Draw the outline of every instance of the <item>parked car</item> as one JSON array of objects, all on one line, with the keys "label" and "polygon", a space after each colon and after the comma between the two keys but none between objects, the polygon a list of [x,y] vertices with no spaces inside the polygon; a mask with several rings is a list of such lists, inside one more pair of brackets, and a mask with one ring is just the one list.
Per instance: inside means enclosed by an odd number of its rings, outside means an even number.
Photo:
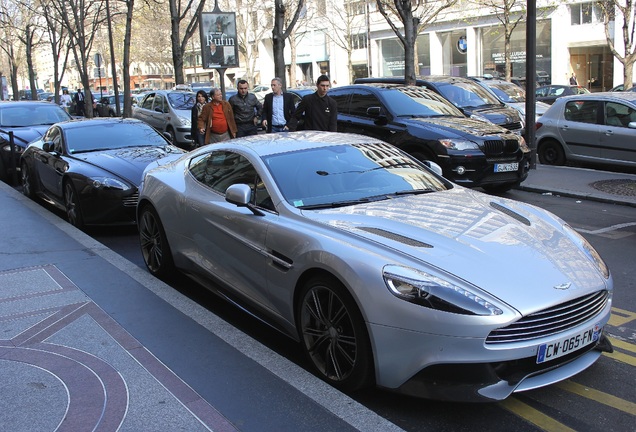
[{"label": "parked car", "polygon": [[[526,124],[526,93],[525,89],[514,83],[501,79],[485,77],[468,77],[488,90],[501,102],[519,111]],[[535,122],[550,106],[542,102],[535,102]]]},{"label": "parked car", "polygon": [[590,93],[587,88],[577,85],[549,85],[536,88],[535,92],[537,101],[546,103],[550,105],[554,103],[554,101],[561,97],[565,96]]},{"label": "parked car", "polygon": [[356,84],[349,86],[340,86],[329,91],[329,95],[338,102],[338,131],[355,133],[375,137],[395,145],[420,160],[431,160],[441,166],[445,177],[456,183],[469,187],[480,187],[493,192],[503,192],[521,183],[527,176],[530,163],[530,151],[522,137],[492,123],[465,117],[462,112],[440,95],[426,88],[391,84]]},{"label": "parked car", "polygon": [[[619,92],[624,91],[624,84],[619,84],[611,89],[610,91],[613,92]],[[633,83],[631,88],[628,91],[636,92],[636,83]]]},{"label": "parked car", "polygon": [[251,91],[258,99],[261,103],[263,102],[265,95],[272,92],[272,90],[269,85],[256,85]]},{"label": "parked car", "polygon": [[69,222],[80,229],[88,225],[133,224],[135,220],[135,210],[142,173],[148,164],[162,158],[179,156],[185,152],[170,143],[150,126],[138,120],[115,118],[100,118],[88,120],[77,120],[59,123],[51,126],[43,136],[29,145],[21,156],[21,174],[24,194],[29,197],[42,199],[65,211]]},{"label": "parked car", "polygon": [[158,90],[147,93],[139,104],[132,108],[132,117],[139,119],[149,124],[159,131],[168,133],[172,138],[172,142],[180,147],[188,149],[192,147],[191,126],[191,108],[194,106],[196,93],[190,91],[176,90]]},{"label": "parked car", "polygon": [[[416,85],[425,87],[434,91],[444,97],[469,117],[493,123],[519,134],[523,134],[525,125],[523,119],[517,110],[507,106],[498,100],[489,92],[472,80],[466,78],[447,76],[424,76],[416,79]],[[392,83],[405,83],[404,78],[362,78],[356,79],[354,83],[371,83],[375,82]]]},{"label": "parked car", "polygon": [[[157,169],[150,167],[145,171],[138,207],[138,224],[142,256],[151,275],[169,277],[176,269],[270,324],[300,344],[318,377],[345,391],[372,385],[416,396],[463,401],[492,401],[504,399],[513,393],[545,386],[568,378],[590,366],[611,344],[602,331],[611,316],[613,281],[607,266],[588,242],[556,216],[536,207],[453,185],[404,152],[382,141],[358,135],[311,131],[281,134],[275,139],[261,135],[205,146]],[[520,276],[520,266],[530,270]]]},{"label": "parked car", "polygon": [[[52,124],[72,119],[70,115],[58,105],[42,101],[0,101],[0,181],[10,182],[13,177],[19,178],[20,156],[28,144],[30,142],[41,137]],[[13,160],[11,157],[12,153],[9,132],[13,132],[14,139]]]},{"label": "parked car", "polygon": [[[94,114],[97,117],[113,117],[117,116],[116,99],[115,95],[106,95],[97,101]],[[119,116],[123,115],[124,107],[124,95],[119,93]]]},{"label": "parked car", "polygon": [[589,162],[636,167],[636,92],[608,92],[606,93],[594,93],[558,98],[536,125],[536,139],[539,161],[544,164],[555,165],[562,165],[569,161]]}]

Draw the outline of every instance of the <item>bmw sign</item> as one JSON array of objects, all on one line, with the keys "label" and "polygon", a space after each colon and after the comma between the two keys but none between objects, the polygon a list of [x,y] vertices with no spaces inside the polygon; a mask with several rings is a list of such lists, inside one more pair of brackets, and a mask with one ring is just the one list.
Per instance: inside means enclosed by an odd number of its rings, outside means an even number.
[{"label": "bmw sign", "polygon": [[467,40],[466,36],[460,36],[457,42],[457,47],[458,51],[462,54],[466,54],[467,50]]}]

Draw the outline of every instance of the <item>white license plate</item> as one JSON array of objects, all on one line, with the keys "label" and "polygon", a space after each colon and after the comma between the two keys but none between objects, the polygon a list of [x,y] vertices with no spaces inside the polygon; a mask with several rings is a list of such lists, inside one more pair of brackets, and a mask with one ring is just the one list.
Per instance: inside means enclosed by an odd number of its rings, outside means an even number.
[{"label": "white license plate", "polygon": [[515,163],[511,163],[495,164],[494,167],[494,172],[506,172],[517,171],[519,166],[519,165],[516,161]]},{"label": "white license plate", "polygon": [[537,364],[546,362],[561,357],[597,341],[598,341],[603,328],[598,324],[596,325],[573,336],[568,337],[555,342],[540,345],[539,348],[536,360]]}]

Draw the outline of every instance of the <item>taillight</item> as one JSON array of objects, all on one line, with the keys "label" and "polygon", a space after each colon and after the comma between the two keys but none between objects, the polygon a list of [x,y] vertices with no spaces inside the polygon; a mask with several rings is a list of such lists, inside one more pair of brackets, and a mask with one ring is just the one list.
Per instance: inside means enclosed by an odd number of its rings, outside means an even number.
[{"label": "taillight", "polygon": [[536,122],[535,125],[535,130],[538,130],[543,124],[540,122]]}]

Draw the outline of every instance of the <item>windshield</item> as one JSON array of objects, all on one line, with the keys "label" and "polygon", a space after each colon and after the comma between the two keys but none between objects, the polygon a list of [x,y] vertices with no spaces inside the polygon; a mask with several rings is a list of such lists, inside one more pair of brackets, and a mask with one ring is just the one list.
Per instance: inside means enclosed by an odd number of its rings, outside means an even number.
[{"label": "windshield", "polygon": [[71,119],[70,115],[58,105],[46,103],[39,103],[14,105],[10,102],[0,107],[0,127],[24,127],[46,125],[50,125]]},{"label": "windshield", "polygon": [[381,143],[341,145],[303,150],[269,156],[263,159],[276,183],[289,203],[298,208],[318,208],[337,207],[372,201],[393,199],[403,195],[446,190],[452,186],[439,178],[417,161],[389,144]]},{"label": "windshield", "polygon": [[488,83],[489,88],[495,93],[500,100],[504,102],[509,103],[526,102],[526,95],[524,89],[517,85],[512,83],[504,84],[506,83]]},{"label": "windshield", "polygon": [[450,101],[456,106],[462,108],[472,108],[490,105],[500,105],[501,103],[489,92],[478,84],[471,81],[470,82],[438,83],[440,91],[444,97]]},{"label": "windshield", "polygon": [[385,105],[392,110],[395,116],[418,117],[451,116],[465,117],[461,112],[442,97],[431,91],[424,90],[418,87],[399,87],[395,90],[383,91],[382,95],[385,100]]},{"label": "windshield", "polygon": [[196,97],[196,93],[192,92],[171,92],[167,96],[170,104],[174,109],[179,110],[190,110],[194,105]]},{"label": "windshield", "polygon": [[69,153],[76,153],[92,151],[147,146],[165,147],[170,143],[165,139],[151,127],[143,123],[111,122],[105,122],[101,124],[97,121],[92,121],[80,126],[65,129],[65,138]]}]

